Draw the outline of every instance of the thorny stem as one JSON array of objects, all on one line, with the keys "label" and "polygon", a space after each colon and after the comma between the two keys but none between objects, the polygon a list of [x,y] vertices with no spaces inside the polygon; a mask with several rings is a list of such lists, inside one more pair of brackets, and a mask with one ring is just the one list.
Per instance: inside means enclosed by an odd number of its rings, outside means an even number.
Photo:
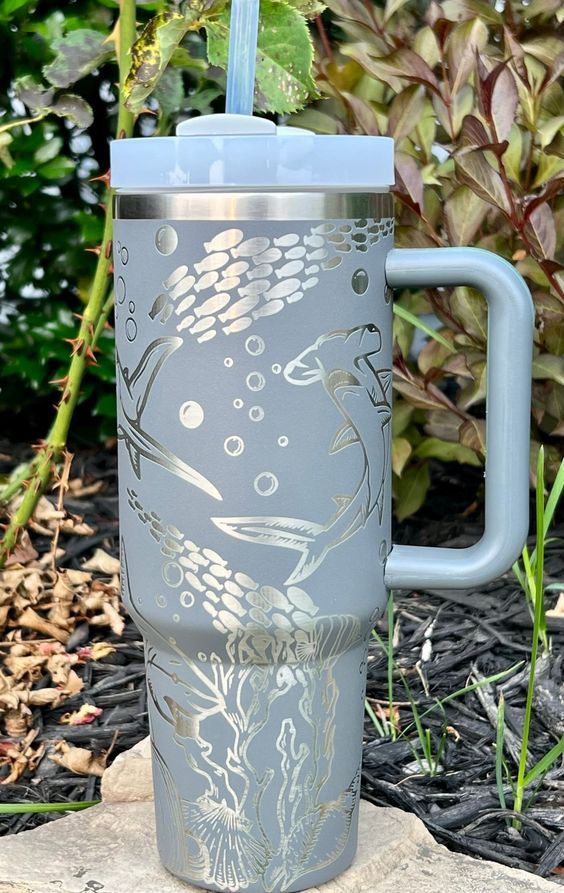
[{"label": "thorny stem", "polygon": [[[77,338],[72,340],[72,353],[68,374],[64,382],[62,395],[58,405],[54,422],[44,443],[40,446],[36,458],[5,489],[1,497],[4,502],[25,486],[25,493],[22,501],[11,518],[0,546],[0,568],[4,565],[10,553],[17,543],[19,535],[31,518],[39,500],[51,481],[56,464],[65,448],[75,408],[79,399],[81,385],[87,366],[94,362],[93,347],[106,321],[110,308],[105,300],[108,292],[112,241],[112,205],[111,196],[106,206],[102,242],[90,294],[82,318]],[[117,133],[118,138],[131,135],[135,117],[124,107],[123,86],[129,66],[129,53],[136,36],[135,19],[136,5],[134,0],[120,0],[120,14],[118,22],[120,87]]]}]

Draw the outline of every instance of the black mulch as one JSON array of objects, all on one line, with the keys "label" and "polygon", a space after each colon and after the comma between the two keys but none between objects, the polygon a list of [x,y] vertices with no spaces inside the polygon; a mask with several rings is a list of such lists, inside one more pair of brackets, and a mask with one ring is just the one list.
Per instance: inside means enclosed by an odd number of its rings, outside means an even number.
[{"label": "black mulch", "polygon": [[[520,830],[512,828],[512,787],[505,785],[506,810],[501,808],[495,778],[496,713],[501,692],[504,696],[508,765],[516,776],[515,752],[523,720],[532,626],[527,606],[511,573],[478,591],[395,592],[395,662],[403,670],[420,714],[478,678],[490,676],[522,662],[522,666],[502,681],[464,695],[426,714],[422,722],[431,730],[434,754],[442,743],[438,772],[432,776],[421,771],[423,756],[415,730],[395,741],[379,736],[368,716],[365,723],[363,797],[378,805],[391,805],[417,814],[436,839],[451,849],[534,872],[564,886],[564,764],[562,758],[552,767],[527,808]],[[34,727],[40,730],[39,740],[54,742],[62,739],[98,754],[112,747],[110,760],[148,734],[141,636],[129,619],[121,637],[84,626],[76,629],[67,651],[102,639],[116,645],[114,654],[76,668],[86,684],[81,693],[57,708],[43,707],[34,710]],[[474,498],[482,479],[476,470],[443,465],[434,469],[433,487],[425,508],[395,531],[395,541],[422,544],[468,545],[479,537],[482,519]],[[76,456],[72,475],[88,481],[104,480],[105,488],[91,497],[67,501],[67,507],[97,529],[93,536],[64,537],[62,566],[79,568],[97,546],[116,556],[118,551],[115,456],[109,451]],[[541,663],[530,745],[531,766],[564,734],[564,685],[561,652],[564,638],[564,616],[548,621],[553,643],[552,656]],[[23,776],[19,783],[0,786],[0,802],[90,800],[100,798],[99,778],[76,776],[47,759],[51,745],[32,777]],[[375,639],[370,648],[367,695],[375,712],[387,709],[387,660]],[[57,818],[60,814],[0,816],[0,834],[13,834]],[[60,715],[85,703],[103,708],[103,714],[90,725],[61,728]],[[564,551],[560,540],[547,546],[546,582],[564,580]],[[405,687],[396,675],[393,693],[401,730],[406,731],[414,719]],[[51,544],[35,536],[33,542],[40,552]],[[564,538],[564,524],[560,523],[553,533]],[[385,619],[376,631],[386,638]],[[0,453],[8,453],[8,446],[0,444]]]}]

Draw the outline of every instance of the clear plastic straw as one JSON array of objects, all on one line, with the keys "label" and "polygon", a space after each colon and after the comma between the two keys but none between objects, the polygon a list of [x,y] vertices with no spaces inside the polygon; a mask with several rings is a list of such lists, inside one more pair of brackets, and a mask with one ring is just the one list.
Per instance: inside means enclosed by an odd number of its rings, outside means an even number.
[{"label": "clear plastic straw", "polygon": [[253,107],[256,53],[259,13],[259,0],[232,0],[230,23],[227,78],[226,112],[234,114],[252,115]]}]

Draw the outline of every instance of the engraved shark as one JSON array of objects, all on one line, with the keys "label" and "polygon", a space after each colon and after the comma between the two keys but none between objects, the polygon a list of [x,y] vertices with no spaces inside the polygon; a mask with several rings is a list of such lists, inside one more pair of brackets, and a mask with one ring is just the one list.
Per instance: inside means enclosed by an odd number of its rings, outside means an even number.
[{"label": "engraved shark", "polygon": [[221,530],[236,538],[261,544],[292,549],[301,553],[298,563],[286,581],[286,585],[298,583],[312,574],[322,562],[329,551],[347,540],[363,527],[376,508],[382,521],[385,483],[389,466],[389,439],[391,370],[375,368],[372,360],[381,350],[382,342],[380,330],[373,324],[365,324],[349,329],[341,329],[325,334],[286,365],[283,374],[289,383],[299,386],[309,386],[320,382],[344,419],[331,444],[330,453],[334,454],[354,444],[362,451],[363,469],[360,481],[353,494],[333,497],[338,509],[324,524],[296,518],[268,516],[217,518],[211,519]]},{"label": "engraved shark", "polygon": [[222,500],[221,494],[211,481],[179,458],[144,430],[141,420],[157,375],[168,358],[183,342],[181,337],[161,337],[149,344],[133,372],[122,365],[118,355],[117,362],[118,396],[122,410],[122,420],[118,425],[118,439],[124,442],[136,478],[141,479],[141,459],[144,458],[161,466],[171,473],[202,490],[207,494],[218,500]]}]

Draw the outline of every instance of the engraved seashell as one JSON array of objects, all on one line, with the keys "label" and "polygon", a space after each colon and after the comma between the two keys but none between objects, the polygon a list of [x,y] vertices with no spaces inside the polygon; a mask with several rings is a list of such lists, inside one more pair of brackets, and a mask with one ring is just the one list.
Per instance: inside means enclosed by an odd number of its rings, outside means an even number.
[{"label": "engraved seashell", "polygon": [[210,573],[204,572],[202,576],[203,581],[209,586],[218,591],[222,591],[222,586]]},{"label": "engraved seashell", "polygon": [[317,249],[323,247],[325,243],[325,239],[320,235],[312,235],[304,237],[304,244],[311,248]]},{"label": "engraved seashell", "polygon": [[237,333],[244,330],[252,324],[252,318],[248,317],[242,317],[229,325],[223,328],[223,332],[228,335],[232,333]]},{"label": "engraved seashell", "polygon": [[229,255],[225,252],[217,252],[219,253],[210,254],[197,264],[194,264],[194,268],[198,274],[216,270],[224,266],[229,260]]},{"label": "engraved seashell", "polygon": [[222,276],[226,278],[230,277],[241,276],[247,271],[249,267],[249,263],[245,261],[238,261],[231,264],[222,271]]},{"label": "engraved seashell", "polygon": [[242,296],[255,295],[259,295],[267,291],[270,286],[268,279],[256,279],[251,281],[238,289],[238,294]]},{"label": "engraved seashell", "polygon": [[312,261],[321,260],[327,257],[328,251],[324,248],[320,248],[310,252],[306,256],[308,261]]},{"label": "engraved seashell", "polygon": [[235,632],[241,629],[241,623],[231,614],[227,611],[223,610],[219,612],[219,619],[222,624],[229,630]]},{"label": "engraved seashell", "polygon": [[334,256],[328,260],[323,262],[321,266],[325,270],[333,269],[340,265],[342,258],[338,256]]},{"label": "engraved seashell", "polygon": [[302,246],[297,246],[285,252],[285,259],[292,260],[302,258],[306,252],[306,248]]},{"label": "engraved seashell", "polygon": [[307,592],[300,588],[295,586],[291,586],[287,588],[286,593],[292,604],[307,614],[312,615],[312,616],[318,613],[319,609],[315,604]]},{"label": "engraved seashell", "polygon": [[275,274],[278,279],[289,276],[293,276],[302,271],[304,267],[304,263],[302,261],[297,260],[286,263],[283,267],[276,270],[276,274]]},{"label": "engraved seashell", "polygon": [[234,319],[246,313],[252,309],[259,303],[259,296],[249,296],[240,299],[223,313],[219,314],[219,319],[223,322]]},{"label": "engraved seashell", "polygon": [[175,300],[185,294],[193,287],[195,280],[195,276],[187,276],[178,282],[178,284],[168,293],[171,299]]},{"label": "engraved seashell", "polygon": [[212,339],[216,336],[217,332],[216,330],[209,330],[197,338],[198,343],[203,343],[208,341]]},{"label": "engraved seashell", "polygon": [[234,577],[235,581],[242,587],[246,589],[256,590],[258,588],[258,584],[254,580],[244,573],[236,572]]},{"label": "engraved seashell", "polygon": [[195,291],[199,292],[208,288],[215,284],[219,278],[219,273],[215,270],[205,273],[198,281],[194,287]]},{"label": "engraved seashell", "polygon": [[195,317],[191,314],[185,318],[178,324],[177,329],[179,332],[189,327],[194,321]]},{"label": "engraved seashell", "polygon": [[273,315],[282,310],[284,306],[284,302],[282,300],[276,299],[265,305],[252,313],[254,319],[263,317]]},{"label": "engraved seashell", "polygon": [[293,303],[299,301],[303,296],[303,292],[301,291],[297,291],[290,295],[286,299],[288,303]]},{"label": "engraved seashell", "polygon": [[204,556],[214,563],[224,566],[228,563],[217,553],[213,550],[209,548],[205,548],[202,550]]},{"label": "engraved seashell", "polygon": [[221,600],[227,609],[233,613],[241,617],[247,614],[245,610],[241,605],[239,601],[233,596],[226,592],[222,595]]},{"label": "engraved seashell", "polygon": [[266,277],[271,275],[273,271],[272,265],[267,263],[263,263],[248,271],[247,275],[248,279],[254,279]]},{"label": "engraved seashell", "polygon": [[214,287],[217,291],[229,291],[237,287],[241,281],[239,276],[232,276],[234,277],[225,278],[216,283]]},{"label": "engraved seashell", "polygon": [[215,563],[210,566],[210,572],[214,574],[218,579],[226,580],[230,577],[232,572],[222,564],[215,564]]},{"label": "engraved seashell", "polygon": [[210,241],[204,243],[204,247],[207,252],[223,251],[232,248],[240,242],[243,238],[243,232],[239,229],[234,228],[220,232]]},{"label": "engraved seashell", "polygon": [[290,607],[290,603],[284,594],[279,590],[271,586],[266,585],[259,588],[259,593],[267,600],[270,605],[287,611]]},{"label": "engraved seashell", "polygon": [[215,318],[211,316],[202,318],[194,324],[189,330],[191,334],[197,334],[205,331],[215,324]]},{"label": "engraved seashell", "polygon": [[186,581],[191,587],[195,589],[199,592],[203,592],[205,589],[205,587],[195,574],[190,571],[185,571],[185,577]]},{"label": "engraved seashell", "polygon": [[196,299],[196,295],[189,295],[184,298],[176,308],[175,311],[176,314],[179,315],[186,311],[186,310],[190,308]]},{"label": "engraved seashell", "polygon": [[267,237],[259,237],[250,238],[231,250],[231,254],[235,257],[253,257],[265,251],[270,246],[270,239]]},{"label": "engraved seashell", "polygon": [[230,300],[231,296],[227,293],[223,292],[215,295],[209,298],[201,305],[195,308],[194,311],[195,315],[199,317],[210,314],[217,313],[219,310],[223,309]]},{"label": "engraved seashell", "polygon": [[264,263],[272,263],[278,260],[282,257],[282,251],[278,248],[274,247],[269,249],[254,257],[253,261],[256,265]]},{"label": "engraved seashell", "polygon": [[265,294],[265,299],[269,301],[279,298],[285,297],[293,292],[300,287],[300,280],[296,278],[288,279],[277,284]]},{"label": "engraved seashell", "polygon": [[163,283],[164,288],[169,289],[179,282],[187,274],[189,269],[187,265],[181,265],[175,269]]},{"label": "engraved seashell", "polygon": [[274,245],[281,247],[289,247],[295,245],[299,242],[299,235],[291,233],[278,238],[274,238],[273,241]]},{"label": "engraved seashell", "polygon": [[315,286],[319,281],[320,280],[316,277],[311,277],[302,284],[303,291],[304,290],[306,290]]}]

